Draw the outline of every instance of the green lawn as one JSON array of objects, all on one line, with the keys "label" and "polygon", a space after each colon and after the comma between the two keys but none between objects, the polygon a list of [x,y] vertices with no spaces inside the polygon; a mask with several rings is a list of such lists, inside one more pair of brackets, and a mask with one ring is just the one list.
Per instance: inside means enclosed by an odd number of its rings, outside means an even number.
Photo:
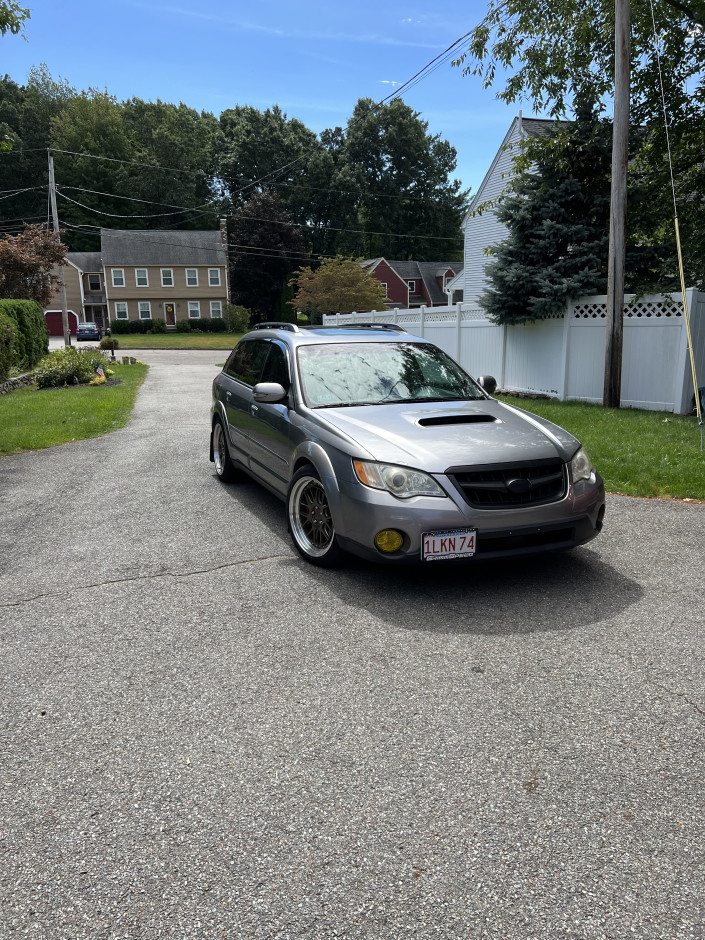
[{"label": "green lawn", "polygon": [[165,334],[117,334],[113,337],[118,341],[120,347],[116,351],[116,356],[120,356],[120,350],[141,349],[210,349],[231,350],[238,342],[242,334],[224,333],[167,333]]},{"label": "green lawn", "polygon": [[705,500],[705,456],[700,449],[700,430],[696,417],[678,416],[669,413],[629,409],[606,409],[600,406],[574,402],[561,402],[538,399],[519,399],[502,396],[501,400],[537,414],[565,428],[580,439],[604,479],[608,491],[627,495]]},{"label": "green lawn", "polygon": [[109,364],[120,384],[91,386],[83,385],[41,390],[31,386],[0,396],[0,456],[45,448],[77,440],[96,437],[123,427],[130,418],[137,392],[147,373],[148,367],[142,364],[129,365]]}]

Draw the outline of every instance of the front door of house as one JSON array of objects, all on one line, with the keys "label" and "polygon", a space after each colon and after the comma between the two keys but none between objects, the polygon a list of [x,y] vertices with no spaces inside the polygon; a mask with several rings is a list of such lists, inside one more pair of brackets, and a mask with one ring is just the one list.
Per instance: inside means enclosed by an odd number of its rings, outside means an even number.
[{"label": "front door of house", "polygon": [[174,303],[165,303],[164,305],[165,321],[167,326],[174,326],[176,321],[175,314],[175,307]]}]

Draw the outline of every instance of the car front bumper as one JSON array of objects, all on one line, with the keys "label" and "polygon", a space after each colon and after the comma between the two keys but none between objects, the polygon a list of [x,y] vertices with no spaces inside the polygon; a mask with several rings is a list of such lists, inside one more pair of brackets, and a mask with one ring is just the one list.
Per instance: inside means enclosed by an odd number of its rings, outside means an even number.
[{"label": "car front bumper", "polygon": [[[476,529],[476,553],[461,560],[470,562],[568,549],[589,541],[601,532],[605,508],[605,494],[602,480],[598,475],[594,481],[584,481],[570,487],[565,497],[555,502],[523,508],[479,510],[465,503],[461,496],[442,498],[418,497],[402,501],[386,493],[353,482],[341,488],[339,502],[334,511],[334,522],[339,543],[346,551],[378,562],[399,563],[420,561],[423,534],[458,529]],[[403,534],[404,543],[399,551],[386,554],[375,547],[375,535],[383,529],[393,529]]]}]

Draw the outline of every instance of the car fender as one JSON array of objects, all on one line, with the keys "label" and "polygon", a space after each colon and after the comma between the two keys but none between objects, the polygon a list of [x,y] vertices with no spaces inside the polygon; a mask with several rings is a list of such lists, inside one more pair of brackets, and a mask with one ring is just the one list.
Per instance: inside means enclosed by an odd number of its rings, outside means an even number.
[{"label": "car fender", "polygon": [[311,441],[304,441],[295,450],[291,461],[292,477],[304,463],[311,464],[319,475],[327,494],[334,527],[338,528],[340,523],[340,487],[335,470],[328,454],[321,445]]}]

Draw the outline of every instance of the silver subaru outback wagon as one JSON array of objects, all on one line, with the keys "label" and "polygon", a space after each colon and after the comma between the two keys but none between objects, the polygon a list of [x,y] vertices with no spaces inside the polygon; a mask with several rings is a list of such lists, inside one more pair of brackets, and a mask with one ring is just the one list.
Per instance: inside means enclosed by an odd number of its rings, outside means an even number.
[{"label": "silver subaru outback wagon", "polygon": [[213,383],[210,454],[219,478],[228,483],[247,473],[286,502],[289,528],[295,547],[306,560],[321,567],[338,565],[348,553],[386,563],[462,561],[469,562],[571,548],[594,538],[602,528],[605,506],[604,484],[577,438],[542,418],[490,398],[496,384],[490,376],[476,381],[439,347],[389,324],[301,330],[293,324],[263,324],[242,337]]}]

